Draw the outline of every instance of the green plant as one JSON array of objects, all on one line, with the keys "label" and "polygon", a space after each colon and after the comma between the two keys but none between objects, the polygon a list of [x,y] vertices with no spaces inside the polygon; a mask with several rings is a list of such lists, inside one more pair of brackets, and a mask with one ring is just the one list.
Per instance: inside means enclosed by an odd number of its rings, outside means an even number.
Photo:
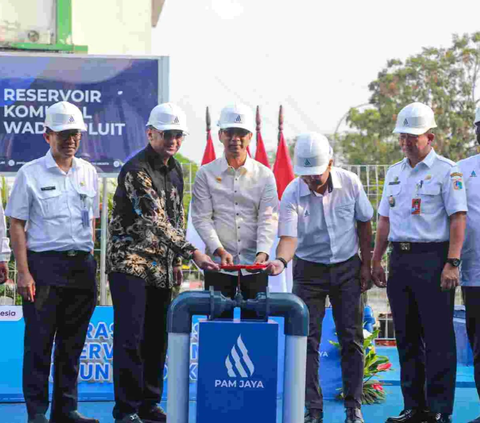
[{"label": "green plant", "polygon": [[[365,359],[364,364],[364,376],[362,398],[362,404],[371,404],[383,402],[386,397],[386,393],[383,387],[385,385],[382,381],[375,377],[380,373],[393,370],[390,362],[388,356],[378,355],[376,352],[374,341],[378,337],[379,329],[375,329],[373,333],[364,339],[363,347]],[[338,400],[344,398],[343,388],[339,388]],[[330,341],[330,343],[340,349],[340,344],[337,342]]]}]

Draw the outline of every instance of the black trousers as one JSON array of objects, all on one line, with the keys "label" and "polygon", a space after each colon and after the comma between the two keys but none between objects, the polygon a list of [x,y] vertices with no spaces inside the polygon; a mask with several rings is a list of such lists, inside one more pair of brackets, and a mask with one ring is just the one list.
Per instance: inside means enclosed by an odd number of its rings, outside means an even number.
[{"label": "black trousers", "polygon": [[466,309],[466,326],[468,338],[473,351],[474,371],[474,376],[478,394],[480,398],[480,287],[462,287],[462,291],[464,302]]},{"label": "black trousers", "polygon": [[[48,382],[50,371],[53,344],[55,341],[52,406],[51,416],[60,416],[77,408],[77,383],[79,368],[79,361],[84,345],[90,319],[96,305],[97,297],[95,277],[96,265],[95,259],[90,254],[81,257],[49,256],[41,254],[28,254],[29,269],[36,283],[36,293],[34,302],[23,301],[23,309],[25,328],[23,368],[23,391],[29,417],[47,412],[49,401],[49,387]],[[78,285],[82,279],[89,289],[44,285],[52,280],[59,280],[59,273],[52,274],[61,264],[64,284],[73,278],[72,283]]]},{"label": "black trousers", "polygon": [[171,298],[171,290],[146,286],[144,279],[126,274],[114,272],[109,275],[114,311],[114,329],[113,362],[115,404],[113,412],[114,418],[120,419],[129,414],[137,413],[143,409],[147,410],[161,401],[163,390],[163,375],[168,339],[166,331],[167,313]]},{"label": "black trousers", "polygon": [[456,376],[456,346],[453,322],[454,300],[454,290],[442,291],[440,285],[441,275],[448,252],[448,243],[442,250],[418,253],[404,253],[393,250],[390,259],[390,272],[387,288],[395,329],[395,333],[401,368],[401,384],[405,409],[419,408],[438,413],[452,414]]},{"label": "black trousers", "polygon": [[323,320],[325,313],[325,301],[328,294],[331,302],[333,314],[341,350],[341,362],[343,386],[346,407],[361,407],[361,400],[363,385],[363,370],[364,364],[363,341],[363,311],[364,307],[361,294],[360,277],[361,260],[357,255],[348,260],[335,266],[327,266],[296,258],[293,271],[293,293],[300,297],[308,307],[310,315],[309,335],[307,345],[306,398],[306,404],[308,408],[317,409],[323,409],[323,397],[318,377],[319,365],[319,349],[321,338]]},{"label": "black trousers", "polygon": [[[212,272],[206,271],[204,274],[204,284],[207,291],[212,285],[216,291],[220,291],[225,296],[229,298],[234,298],[238,282],[238,276],[217,272]],[[264,273],[256,273],[249,275],[241,275],[241,292],[244,299],[254,299],[258,293],[265,292],[268,285],[268,275]],[[257,319],[257,315],[255,311],[245,310],[241,310],[241,319]],[[233,310],[231,311],[227,311],[221,314],[220,318],[233,318]]]}]

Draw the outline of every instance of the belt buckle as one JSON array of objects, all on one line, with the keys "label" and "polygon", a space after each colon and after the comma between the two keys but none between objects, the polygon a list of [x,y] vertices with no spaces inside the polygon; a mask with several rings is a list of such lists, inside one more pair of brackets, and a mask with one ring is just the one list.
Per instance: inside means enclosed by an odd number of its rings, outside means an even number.
[{"label": "belt buckle", "polygon": [[411,249],[411,244],[408,242],[400,242],[400,250],[403,251],[410,251]]},{"label": "belt buckle", "polygon": [[70,257],[75,257],[77,255],[77,251],[73,250],[69,250],[68,252],[67,250],[67,256]]}]

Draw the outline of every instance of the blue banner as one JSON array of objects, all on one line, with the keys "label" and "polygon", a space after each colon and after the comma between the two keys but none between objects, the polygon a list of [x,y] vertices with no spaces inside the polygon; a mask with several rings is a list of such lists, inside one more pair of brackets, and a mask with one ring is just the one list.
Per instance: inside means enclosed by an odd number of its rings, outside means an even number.
[{"label": "blue banner", "polygon": [[[88,328],[87,338],[81,355],[78,392],[80,401],[113,400],[113,307],[97,306],[95,310]],[[24,324],[21,306],[0,306],[0,331],[3,347],[0,356],[0,402],[23,402],[22,383],[22,371]],[[335,327],[333,321],[331,309],[327,307],[322,329],[323,335],[319,353],[320,357],[320,381],[322,386],[324,398],[332,400],[338,393],[337,389],[342,386],[339,350],[328,341],[336,341]],[[197,391],[199,352],[199,329],[200,321],[205,316],[193,316],[190,349],[190,400],[197,400]],[[284,324],[284,318],[273,317],[278,331],[277,345],[267,345],[267,341],[262,337],[259,342],[262,348],[274,348],[278,351],[277,364],[277,387],[276,392],[277,398],[281,398],[283,393],[284,351],[285,347]],[[167,396],[168,364],[164,370],[164,400]],[[52,378],[50,378],[50,394],[52,391]],[[226,345],[231,349],[233,345]],[[246,346],[250,348],[247,340]]]},{"label": "blue banner", "polygon": [[150,111],[158,102],[160,94],[168,92],[168,87],[159,87],[161,68],[158,63],[169,58],[145,59],[122,58],[39,56],[1,55],[0,78],[0,172],[16,172],[24,163],[45,155],[49,147],[43,138],[45,113],[47,108],[58,101],[67,101],[79,106],[89,131],[83,136],[77,156],[90,162],[102,173],[116,173],[127,159],[146,145],[145,127]]}]

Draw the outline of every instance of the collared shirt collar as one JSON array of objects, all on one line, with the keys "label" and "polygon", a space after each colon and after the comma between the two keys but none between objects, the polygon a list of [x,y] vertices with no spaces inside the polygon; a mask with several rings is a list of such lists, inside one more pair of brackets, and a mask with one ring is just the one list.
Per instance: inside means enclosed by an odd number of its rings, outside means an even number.
[{"label": "collared shirt collar", "polygon": [[[423,163],[429,168],[431,168],[433,164],[437,157],[437,155],[434,149],[435,148],[432,148],[428,155],[419,163]],[[403,160],[402,167],[408,166],[411,167],[407,157],[406,156]]]},{"label": "collared shirt collar", "polygon": [[[337,173],[335,167],[332,167],[330,172],[333,188],[334,189],[341,189],[342,185]],[[319,194],[312,192],[308,186],[303,180],[301,177],[299,177],[300,181],[300,196],[306,196],[311,194],[314,195],[319,196]]]},{"label": "collared shirt collar", "polygon": [[[253,169],[253,158],[252,160],[248,154],[245,163],[238,169],[244,169],[241,174],[251,172]],[[226,157],[223,154],[220,166],[220,172],[222,173],[226,172],[229,168],[233,168],[228,164]]]},{"label": "collared shirt collar", "polygon": [[[56,168],[55,167],[60,169],[53,156],[50,148],[46,153],[45,158],[45,164],[47,168],[47,169],[54,168]],[[75,157],[73,157],[72,165],[72,169],[76,169],[78,166],[78,159]]]}]

